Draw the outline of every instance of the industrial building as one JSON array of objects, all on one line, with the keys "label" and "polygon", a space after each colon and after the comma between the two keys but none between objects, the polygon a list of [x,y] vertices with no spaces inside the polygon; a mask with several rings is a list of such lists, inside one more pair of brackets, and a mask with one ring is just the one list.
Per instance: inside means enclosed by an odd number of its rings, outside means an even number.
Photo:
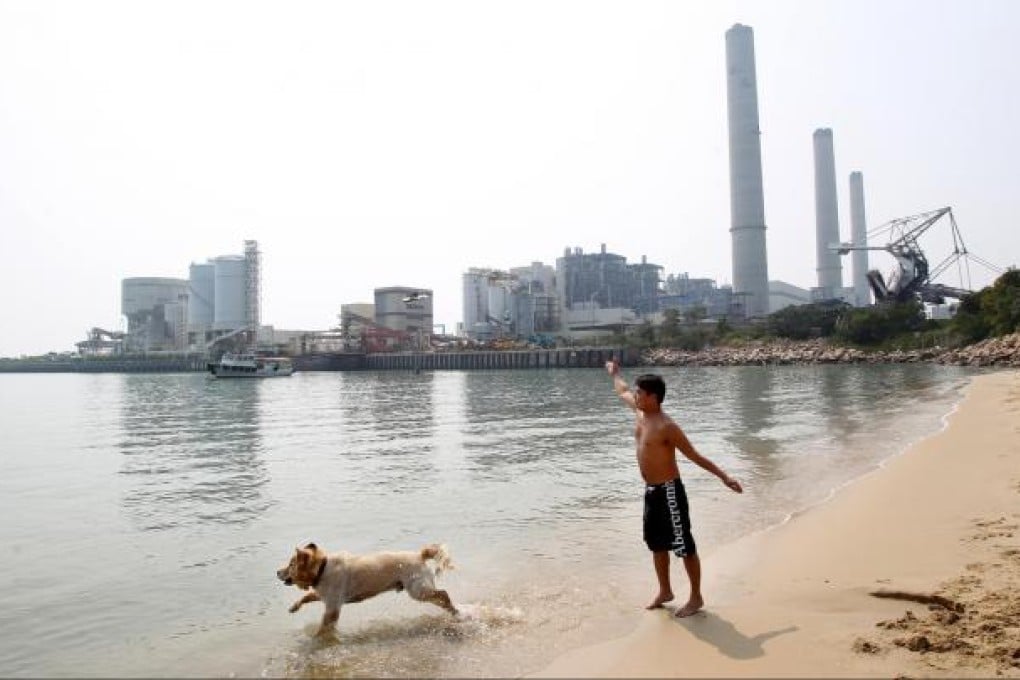
[{"label": "industrial building", "polygon": [[471,268],[462,275],[463,291],[463,334],[470,339],[480,341],[508,337],[527,337],[535,335],[557,333],[560,329],[560,307],[556,289],[557,276],[554,268],[537,261],[529,265],[503,270],[487,268]]},{"label": "industrial building", "polygon": [[405,343],[416,349],[428,348],[433,328],[433,309],[432,290],[424,288],[396,286],[374,289],[374,325],[395,332],[394,339],[404,335],[409,342]]},{"label": "industrial building", "polygon": [[202,349],[218,340],[245,334],[247,343],[254,343],[261,323],[261,253],[255,240],[246,240],[244,244],[244,255],[223,255],[212,258],[204,263],[192,263],[189,269],[188,322],[188,345],[195,349]]},{"label": "industrial building", "polygon": [[811,292],[807,289],[802,288],[782,281],[774,280],[769,282],[770,301],[769,305],[770,313],[778,311],[786,307],[798,305],[807,304],[811,302]]},{"label": "industrial building", "polygon": [[707,278],[692,278],[685,272],[680,274],[667,276],[659,304],[661,310],[674,309],[684,314],[700,308],[709,318],[743,317],[743,302],[735,295],[732,287],[726,286],[718,287],[715,280]]},{"label": "industrial building", "polygon": [[122,280],[121,301],[121,311],[127,321],[127,330],[123,340],[123,351],[130,352],[168,351],[184,349],[186,333],[186,314],[188,294],[188,281],[182,279],[158,277],[131,277]]},{"label": "industrial building", "polygon": [[556,270],[551,266],[536,261],[527,266],[514,267],[509,270],[511,280],[517,283],[511,290],[513,328],[519,337],[528,337],[555,334],[561,328],[561,317],[556,282]]},{"label": "industrial building", "polygon": [[628,265],[625,257],[607,252],[605,244],[601,244],[600,251],[596,253],[584,253],[581,248],[566,248],[563,256],[556,259],[556,272],[558,291],[562,308],[566,311],[582,309],[628,309],[638,314],[655,312],[658,308],[662,266],[648,263],[644,255],[641,263]]},{"label": "industrial building", "polygon": [[574,335],[599,331],[604,332],[639,323],[642,315],[651,314],[658,310],[662,267],[648,262],[643,256],[641,264],[628,264],[625,257],[607,252],[603,243],[599,253],[586,253],[580,248],[566,248],[562,257],[557,258],[555,268],[539,262],[508,269],[472,268],[463,274],[463,334],[470,339],[482,341],[499,338],[517,338],[543,341],[557,335]]},{"label": "industrial building", "polygon": [[[237,338],[239,342],[255,343],[261,316],[261,291],[260,254],[256,240],[244,241],[244,254],[214,257],[206,262],[190,264],[188,279],[157,277],[130,277],[122,280],[121,309],[127,320],[127,331],[117,338],[120,352],[164,352],[201,351],[221,339]],[[94,328],[88,340],[79,344],[91,351],[103,344],[100,339],[112,333]]]}]

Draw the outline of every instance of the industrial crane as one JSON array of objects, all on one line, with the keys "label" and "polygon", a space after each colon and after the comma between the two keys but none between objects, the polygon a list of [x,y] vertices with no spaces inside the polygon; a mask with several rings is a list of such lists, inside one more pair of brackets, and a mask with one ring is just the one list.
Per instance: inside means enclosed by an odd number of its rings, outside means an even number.
[{"label": "industrial crane", "polygon": [[[932,304],[943,304],[946,297],[959,299],[970,293],[968,257],[995,272],[1003,270],[966,250],[950,206],[936,210],[893,220],[868,233],[868,241],[874,236],[889,234],[889,242],[883,246],[869,246],[843,243],[833,248],[842,255],[855,250],[884,250],[893,256],[897,264],[886,282],[879,270],[869,270],[866,276],[877,302],[903,302],[913,299]],[[954,251],[932,269],[918,242],[920,236],[946,215],[949,219]],[[935,282],[934,280],[962,258],[966,267],[966,287],[954,287]],[[961,269],[961,280],[965,273]]]},{"label": "industrial crane", "polygon": [[106,353],[118,353],[123,351],[123,344],[126,337],[126,333],[118,331],[109,331],[103,328],[93,327],[88,331],[86,340],[76,343],[79,353],[86,355],[94,355]]}]

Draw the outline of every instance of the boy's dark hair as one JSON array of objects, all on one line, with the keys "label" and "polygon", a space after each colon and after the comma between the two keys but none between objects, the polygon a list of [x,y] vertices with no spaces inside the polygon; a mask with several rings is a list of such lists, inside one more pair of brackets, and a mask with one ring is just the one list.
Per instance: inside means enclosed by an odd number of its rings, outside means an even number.
[{"label": "boy's dark hair", "polygon": [[644,374],[639,376],[635,380],[635,385],[647,393],[655,395],[659,404],[663,402],[666,391],[666,386],[662,376],[655,374]]}]

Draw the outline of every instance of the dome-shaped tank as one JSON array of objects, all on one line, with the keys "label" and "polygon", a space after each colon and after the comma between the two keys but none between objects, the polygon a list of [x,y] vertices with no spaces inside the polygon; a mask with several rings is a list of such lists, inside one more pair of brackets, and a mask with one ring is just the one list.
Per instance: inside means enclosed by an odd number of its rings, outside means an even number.
[{"label": "dome-shaped tank", "polygon": [[215,289],[215,265],[210,262],[205,263],[191,263],[189,273],[189,287],[188,326],[194,328],[211,328],[214,320]]},{"label": "dome-shaped tank", "polygon": [[156,305],[180,302],[180,297],[188,293],[188,282],[182,279],[159,277],[131,277],[122,280],[122,314],[130,318],[139,314],[148,314]]},{"label": "dome-shaped tank", "polygon": [[427,289],[404,287],[375,288],[374,295],[376,322],[389,328],[401,331],[424,329],[430,333],[432,325],[432,291]]},{"label": "dome-shaped tank", "polygon": [[214,287],[213,330],[222,331],[230,331],[245,327],[247,323],[246,316],[246,270],[244,257],[235,255],[215,257],[212,261],[214,266]]}]

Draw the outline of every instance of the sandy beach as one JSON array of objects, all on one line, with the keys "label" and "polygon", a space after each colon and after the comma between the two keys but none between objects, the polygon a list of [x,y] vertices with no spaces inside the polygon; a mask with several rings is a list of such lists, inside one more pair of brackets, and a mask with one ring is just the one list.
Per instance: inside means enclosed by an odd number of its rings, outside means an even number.
[{"label": "sandy beach", "polygon": [[[918,443],[877,470],[837,491],[829,500],[802,513],[782,525],[745,538],[703,556],[705,610],[687,619],[675,619],[670,609],[646,612],[636,630],[623,638],[569,652],[533,677],[1020,677],[1020,372],[1009,370],[979,376],[967,387],[964,399],[942,431]],[[686,583],[679,563],[674,563],[674,582],[680,604],[686,599]]]}]

